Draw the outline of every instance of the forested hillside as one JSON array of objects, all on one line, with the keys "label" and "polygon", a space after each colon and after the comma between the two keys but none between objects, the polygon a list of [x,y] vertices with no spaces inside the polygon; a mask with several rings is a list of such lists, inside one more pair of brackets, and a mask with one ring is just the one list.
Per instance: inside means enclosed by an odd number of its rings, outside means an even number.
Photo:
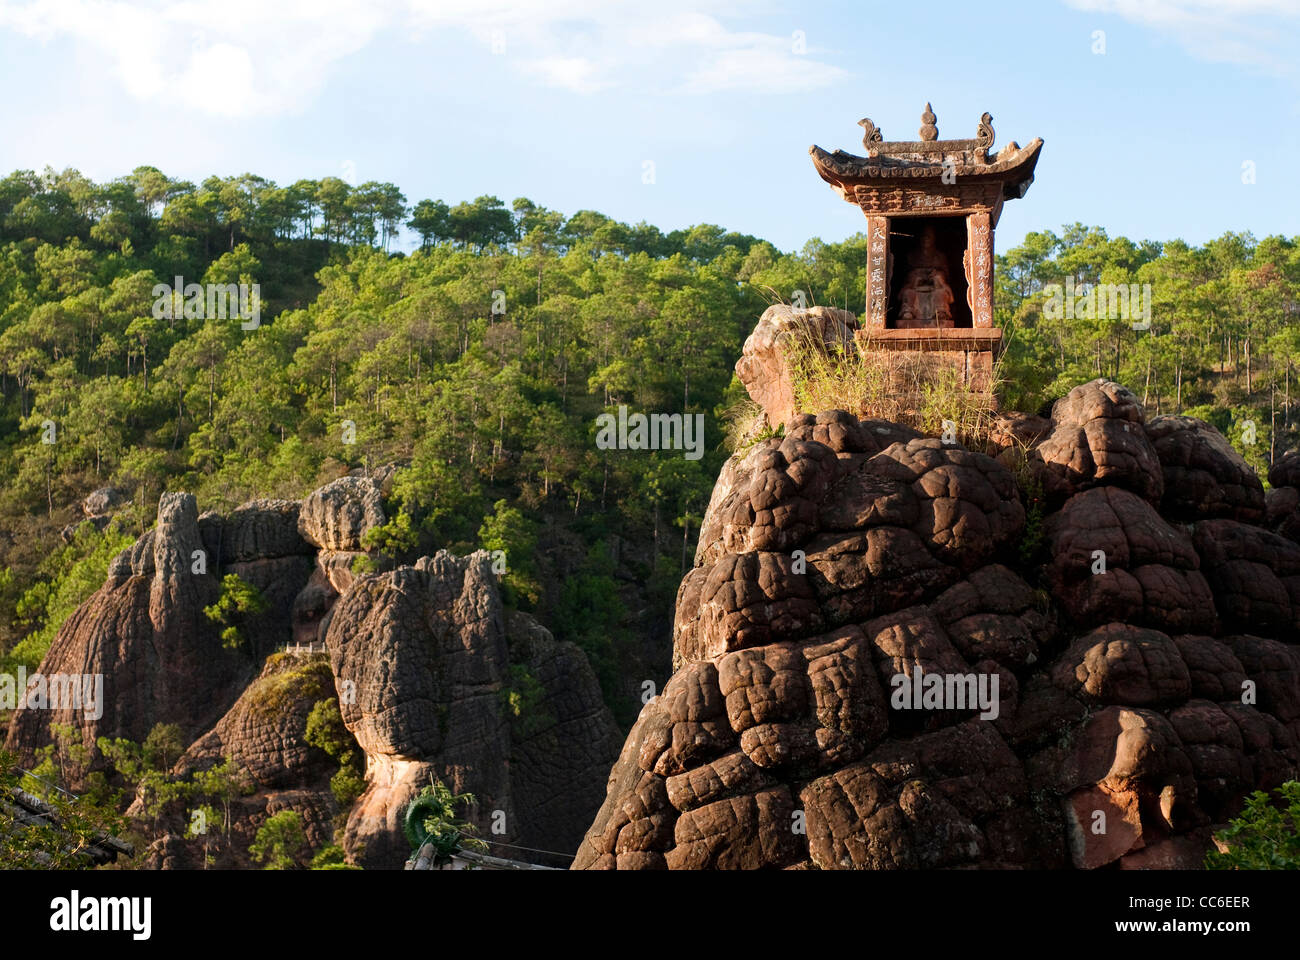
[{"label": "forested hillside", "polygon": [[[745,337],[766,305],[780,299],[861,309],[865,237],[783,253],[764,241],[707,225],[666,234],[644,223],[629,227],[589,210],[565,216],[527,201],[408,202],[394,185],[303,180],[284,188],[252,175],[182,184],[147,166],[108,184],[94,184],[74,171],[12,174],[0,184],[0,654],[34,667],[62,619],[102,581],[109,557],[150,525],[162,490],[192,490],[202,509],[227,509],[252,497],[297,497],[352,468],[403,464],[392,490],[397,509],[375,543],[394,561],[444,548],[505,550],[507,598],[586,650],[625,722],[641,679],[665,680],[672,600],[723,457],[726,413],[745,397],[731,373]],[[998,258],[998,320],[1010,333],[1002,405],[1030,411],[1099,374],[1129,383],[1155,413],[1190,412],[1215,422],[1258,468],[1290,444],[1293,368],[1299,361],[1300,241],[1230,234],[1196,249],[1178,241],[1137,243],[1077,224],[1058,235],[1036,232]],[[622,405],[641,411],[704,414],[705,457],[597,449],[595,417]],[[1068,276],[1077,284],[1151,284],[1151,328],[1137,331],[1128,319],[1050,318],[1041,290]],[[261,285],[261,324],[252,330],[231,319],[154,317],[154,286],[186,282]],[[118,487],[132,500],[132,523],[62,535],[88,491]],[[420,240],[415,253],[391,252],[402,229]]]}]

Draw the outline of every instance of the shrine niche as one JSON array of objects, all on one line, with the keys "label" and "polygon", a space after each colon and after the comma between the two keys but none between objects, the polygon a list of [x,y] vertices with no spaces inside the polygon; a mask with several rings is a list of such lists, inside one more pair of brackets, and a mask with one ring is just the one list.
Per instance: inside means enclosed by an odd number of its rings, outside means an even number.
[{"label": "shrine niche", "polygon": [[995,137],[990,113],[983,113],[973,139],[938,140],[937,118],[927,102],[917,141],[886,141],[871,119],[863,119],[865,157],[813,146],[809,150],[817,171],[845,200],[861,207],[868,222],[868,252],[864,318],[857,336],[860,349],[931,353],[932,359],[958,369],[966,386],[985,391],[991,386],[993,366],[1002,349],[1002,331],[993,325],[993,234],[1005,200],[1023,197],[1034,178],[1034,170],[1043,141],[1037,138],[1023,148],[1013,141],[992,157],[989,152]]}]

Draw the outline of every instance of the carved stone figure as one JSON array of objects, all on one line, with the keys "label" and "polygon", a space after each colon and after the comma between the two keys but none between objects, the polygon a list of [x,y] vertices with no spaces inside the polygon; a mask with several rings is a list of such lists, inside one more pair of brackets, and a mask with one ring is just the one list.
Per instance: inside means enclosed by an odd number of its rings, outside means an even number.
[{"label": "carved stone figure", "polygon": [[937,247],[934,228],[928,225],[922,231],[920,244],[908,257],[909,270],[905,284],[901,290],[897,327],[901,329],[926,328],[950,328],[954,326],[951,309],[954,295],[948,280],[946,260]]}]

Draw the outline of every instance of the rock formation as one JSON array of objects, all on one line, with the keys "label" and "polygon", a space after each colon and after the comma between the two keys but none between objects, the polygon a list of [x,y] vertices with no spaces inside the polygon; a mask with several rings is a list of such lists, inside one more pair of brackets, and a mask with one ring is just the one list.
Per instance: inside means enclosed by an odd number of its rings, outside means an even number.
[{"label": "rock formation", "polygon": [[[156,526],[113,560],[106,583],[63,624],[41,667],[41,674],[101,674],[104,686],[101,717],[76,709],[15,711],[5,745],[29,763],[50,738],[50,722],[72,723],[92,744],[101,736],[143,742],[156,723],[178,723],[187,749],[171,772],[182,780],[231,758],[249,775],[251,793],[234,800],[231,843],[221,865],[249,866],[243,852],[265,818],[285,808],[299,812],[313,848],[330,842],[335,822],[347,821],[343,842],[352,859],[369,867],[400,869],[409,852],[400,825],[406,804],[433,776],[480,801],[471,818],[491,840],[561,852],[573,849],[599,803],[605,774],[617,751],[619,734],[585,655],[573,644],[559,643],[530,617],[504,610],[486,552],[459,558],[445,552],[387,572],[357,575],[353,562],[365,552],[365,533],[384,522],[384,473],[378,477],[344,476],[311,493],[304,501],[255,500],[226,514],[198,513],[193,495],[164,493]],[[366,791],[350,811],[339,811],[329,783],[339,764],[305,740],[307,718],[317,701],[337,697],[343,719],[365,761]],[[240,625],[244,643],[231,650],[203,610],[220,597],[222,577],[234,573],[259,591],[267,609]],[[202,849],[184,839],[190,825],[184,810],[163,813],[145,864],[157,867],[201,867]],[[308,651],[274,652],[287,644],[312,644]]]},{"label": "rock formation", "polygon": [[[1100,379],[1076,388],[1055,404],[1050,420],[1001,415],[992,434],[1007,447],[997,458],[839,411],[788,417],[784,436],[763,440],[724,465],[705,517],[694,564],[679,588],[674,629],[674,676],[640,714],[609,777],[606,798],[578,851],[574,867],[599,869],[1036,867],[1198,867],[1214,827],[1237,813],[1245,795],[1294,777],[1300,764],[1300,514],[1300,460],[1278,461],[1267,502],[1258,478],[1212,426],[1187,417],[1146,418],[1137,397],[1118,384]],[[770,389],[746,383],[771,416]]]},{"label": "rock formation", "polygon": [[[617,733],[586,658],[573,644],[559,644],[527,617],[516,621],[516,638],[507,637],[504,614],[486,551],[459,558],[444,552],[387,573],[360,577],[334,607],[325,634],[333,670],[340,687],[343,720],[365,752],[367,788],[347,820],[346,849],[368,866],[398,866],[409,852],[400,824],[407,803],[436,776],[455,792],[472,791],[479,805],[472,818],[484,834],[507,843],[558,851],[570,848],[585,826],[584,815],[599,804],[601,780],[617,748]],[[525,696],[524,683],[531,684],[536,698],[516,717],[510,695]]]},{"label": "rock formation", "polygon": [[[167,492],[160,499],[157,525],[112,561],[104,587],[74,612],[60,629],[40,668],[43,675],[101,675],[103,679],[102,715],[97,718],[84,709],[16,710],[8,730],[7,747],[26,758],[47,741],[50,722],[72,724],[93,742],[102,735],[142,741],[156,723],[176,723],[190,739],[210,728],[234,701],[255,672],[236,652],[224,648],[217,630],[204,615],[203,608],[218,600],[220,578],[206,551],[219,535],[212,531],[205,540],[193,495]],[[194,574],[195,563],[209,564],[207,574]]]},{"label": "rock formation", "polygon": [[[223,845],[222,866],[258,867],[245,853],[265,819],[287,808],[299,813],[307,842],[314,850],[331,842],[337,807],[328,782],[338,765],[320,749],[306,743],[307,720],[316,702],[334,696],[334,683],[325,655],[281,653],[268,656],[261,672],[214,727],[190,745],[171,772],[182,780],[223,763],[229,757],[247,775],[249,794],[232,798],[231,842]],[[203,869],[203,846],[180,841],[195,826],[192,810],[179,810],[168,815],[157,831],[160,835],[146,855],[144,865],[151,869]],[[223,833],[223,823],[207,822],[202,826],[215,837]],[[128,813],[136,818],[145,816],[143,801],[139,797]]]},{"label": "rock formation", "polygon": [[857,323],[851,312],[830,307],[817,306],[804,308],[775,303],[766,309],[745,344],[736,372],[752,398],[762,406],[770,424],[776,427],[795,413],[794,383],[790,352],[799,338],[807,338],[826,347],[852,346]]}]

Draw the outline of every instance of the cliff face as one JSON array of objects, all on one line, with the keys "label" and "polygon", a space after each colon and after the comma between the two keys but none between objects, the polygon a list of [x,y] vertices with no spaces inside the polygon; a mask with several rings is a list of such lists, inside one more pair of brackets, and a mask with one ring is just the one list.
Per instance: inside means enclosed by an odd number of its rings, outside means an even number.
[{"label": "cliff face", "polygon": [[[352,859],[369,867],[400,868],[409,851],[400,826],[406,802],[434,776],[480,800],[471,818],[491,840],[555,851],[572,850],[600,801],[603,778],[617,750],[617,730],[586,658],[575,645],[558,643],[530,617],[505,611],[485,552],[460,559],[444,552],[385,573],[357,576],[351,570],[366,531],[384,521],[381,478],[349,476],[314,491],[303,502],[256,500],[224,516],[198,515],[192,495],[163,494],[157,526],[114,560],[106,583],[65,623],[41,666],[41,674],[102,674],[102,717],[79,710],[18,709],[7,733],[7,747],[28,761],[49,739],[50,722],[71,722],[89,736],[143,740],[156,723],[178,723],[188,748],[172,772],[184,778],[233,758],[248,774],[252,792],[233,802],[232,838],[220,865],[248,865],[241,853],[265,818],[285,808],[299,812],[313,848],[330,841],[335,818],[347,813],[344,845]],[[317,701],[336,697],[347,729],[364,755],[366,790],[350,811],[340,811],[328,783],[338,764],[306,741],[307,718]],[[203,610],[220,597],[222,576],[233,573],[259,589],[267,610],[241,624],[246,641],[240,650],[227,649]],[[173,810],[158,820],[146,865],[166,867],[201,866],[202,844],[184,841],[189,817]],[[315,644],[316,654],[272,653],[286,643]]]},{"label": "cliff face", "polygon": [[[221,546],[237,540],[240,547],[230,553],[232,571],[241,570],[258,586],[268,585],[268,568],[286,562],[307,567],[307,559],[294,555],[308,549],[296,536],[296,516],[287,521],[292,536],[287,543],[278,538],[279,513],[250,508],[233,513],[228,524],[212,514],[199,518],[193,496],[169,492],[160,499],[157,525],[112,562],[105,585],[72,615],[58,633],[40,668],[43,674],[103,675],[102,717],[96,718],[83,709],[17,710],[8,731],[7,747],[25,758],[47,741],[50,722],[69,723],[94,740],[102,735],[142,741],[156,723],[176,723],[191,740],[213,726],[255,674],[255,667],[235,652],[224,648],[217,630],[202,611],[220,596]],[[291,570],[280,570],[276,593],[297,590]]]},{"label": "cliff face", "polygon": [[1124,867],[1200,865],[1212,826],[1235,814],[1246,794],[1296,776],[1300,723],[1300,457],[1275,464],[1269,499],[1251,469],[1210,425],[1185,417],[1146,418],[1134,394],[1101,379],[1077,388],[1055,405],[1051,419],[1003,416],[997,433],[1008,446],[997,458],[839,411],[788,419],[784,436],[758,443],[723,468],[704,521],[694,567],[679,588],[674,631],[674,674],[662,693],[645,706],[610,775],[605,802],[578,851],[576,867],[611,869],[753,868]]},{"label": "cliff face", "polygon": [[341,700],[343,720],[365,752],[367,788],[347,819],[346,847],[362,863],[375,866],[399,864],[410,853],[400,826],[407,802],[436,776],[456,792],[473,791],[479,805],[472,818],[486,838],[557,852],[572,848],[600,799],[600,784],[617,747],[617,732],[586,657],[573,644],[559,644],[529,617],[515,616],[509,631],[486,551],[459,559],[445,552],[388,573],[360,578],[333,609],[324,635],[339,688],[355,692]]}]

